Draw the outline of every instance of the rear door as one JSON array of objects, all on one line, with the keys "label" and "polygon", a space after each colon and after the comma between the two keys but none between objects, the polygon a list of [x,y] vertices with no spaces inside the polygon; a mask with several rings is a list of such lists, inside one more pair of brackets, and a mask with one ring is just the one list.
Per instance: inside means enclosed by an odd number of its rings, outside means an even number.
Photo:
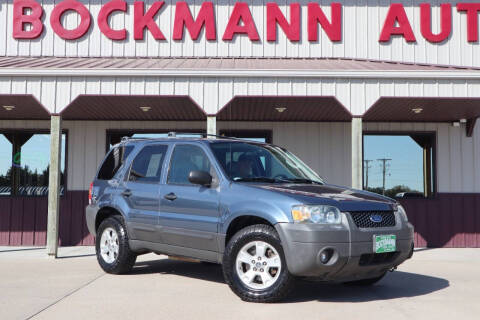
[{"label": "rear door", "polygon": [[160,180],[168,147],[168,144],[156,144],[145,145],[134,158],[126,175],[119,187],[120,198],[123,203],[124,210],[128,216],[130,236],[133,239],[152,242],[162,242],[158,230],[158,219],[160,204],[159,200],[160,188]]},{"label": "rear door", "polygon": [[[217,229],[219,218],[219,180],[217,172],[212,160],[199,144],[177,143],[172,152],[166,184],[162,185],[161,194],[161,207],[160,224],[162,237],[166,244],[204,250],[214,251],[218,250],[216,243]],[[192,170],[199,170],[208,172],[213,176],[212,185],[208,187],[190,184],[188,176]]]}]

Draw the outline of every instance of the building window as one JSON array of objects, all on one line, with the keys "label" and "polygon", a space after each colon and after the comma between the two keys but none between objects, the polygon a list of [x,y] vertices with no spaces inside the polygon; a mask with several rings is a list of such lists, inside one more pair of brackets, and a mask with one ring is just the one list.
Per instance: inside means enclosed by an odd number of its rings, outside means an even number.
[{"label": "building window", "polygon": [[272,143],[272,131],[268,130],[221,130],[219,135],[238,138],[242,139],[255,141],[268,143]]},{"label": "building window", "polygon": [[435,133],[425,133],[400,133],[396,134],[388,133],[370,133],[364,134],[363,177],[363,189],[391,197],[401,198],[424,197],[431,196],[435,191],[435,144],[436,138]]},{"label": "building window", "polygon": [[[50,156],[50,135],[48,132],[36,131],[5,131],[0,133],[0,195],[35,196],[46,196],[48,193],[48,187]],[[61,165],[61,192],[63,193],[65,165],[66,134],[62,133],[62,143]]]},{"label": "building window", "polygon": [[[142,138],[146,137],[151,138],[163,138],[168,137],[168,132],[173,132],[176,130],[167,130],[155,131],[147,130],[149,131],[141,130],[110,130],[107,131],[106,142],[107,142],[106,149],[107,151],[111,149],[113,145],[119,143],[123,137],[138,138]],[[199,137],[203,134],[202,130],[181,130],[182,132],[177,134],[178,136],[187,137]]]}]

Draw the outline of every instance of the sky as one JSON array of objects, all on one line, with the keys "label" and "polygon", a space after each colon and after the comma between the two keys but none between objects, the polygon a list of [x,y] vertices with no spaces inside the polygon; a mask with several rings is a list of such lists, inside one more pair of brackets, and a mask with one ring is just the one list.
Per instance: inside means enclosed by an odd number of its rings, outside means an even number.
[{"label": "sky", "polygon": [[369,177],[369,187],[382,187],[382,172],[383,164],[376,159],[385,158],[389,158],[393,160],[388,161],[386,180],[386,189],[399,185],[405,185],[418,191],[423,192],[423,150],[415,141],[408,136],[398,136],[364,135],[364,160],[375,160],[370,162]]}]

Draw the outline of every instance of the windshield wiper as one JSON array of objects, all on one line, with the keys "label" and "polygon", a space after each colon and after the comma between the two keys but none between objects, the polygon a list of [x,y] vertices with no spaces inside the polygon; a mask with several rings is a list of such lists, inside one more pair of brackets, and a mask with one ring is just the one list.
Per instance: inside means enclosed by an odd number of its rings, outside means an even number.
[{"label": "windshield wiper", "polygon": [[270,178],[266,177],[245,177],[241,178],[234,178],[233,180],[236,182],[264,182],[273,183],[277,182],[277,179]]},{"label": "windshield wiper", "polygon": [[299,183],[316,184],[323,184],[322,182],[309,179],[305,178],[282,178],[276,180],[280,181],[294,183]]}]

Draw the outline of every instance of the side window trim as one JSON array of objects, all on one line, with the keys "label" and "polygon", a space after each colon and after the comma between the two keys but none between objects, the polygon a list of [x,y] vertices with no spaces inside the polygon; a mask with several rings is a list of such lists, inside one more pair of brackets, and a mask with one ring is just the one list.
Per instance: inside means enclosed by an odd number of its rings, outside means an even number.
[{"label": "side window trim", "polygon": [[221,176],[219,173],[216,162],[212,158],[208,151],[200,144],[196,143],[182,142],[177,142],[172,144],[168,156],[168,165],[167,169],[165,173],[165,184],[169,185],[178,186],[184,186],[195,187],[197,186],[189,183],[186,184],[169,182],[169,178],[171,170],[171,165],[175,149],[177,146],[184,145],[194,146],[200,149],[204,154],[213,168],[217,177],[217,185],[219,185],[221,180]]},{"label": "side window trim", "polygon": [[[165,165],[169,156],[170,144],[168,143],[148,143],[139,148],[138,152],[132,155],[132,151],[129,156],[133,157],[125,173],[124,180],[127,183],[151,184],[161,184],[163,180],[163,176],[165,172]],[[161,166],[161,171],[159,177],[157,181],[131,181],[130,178],[131,170],[136,157],[146,148],[151,146],[165,146],[166,148],[165,152]]]}]

